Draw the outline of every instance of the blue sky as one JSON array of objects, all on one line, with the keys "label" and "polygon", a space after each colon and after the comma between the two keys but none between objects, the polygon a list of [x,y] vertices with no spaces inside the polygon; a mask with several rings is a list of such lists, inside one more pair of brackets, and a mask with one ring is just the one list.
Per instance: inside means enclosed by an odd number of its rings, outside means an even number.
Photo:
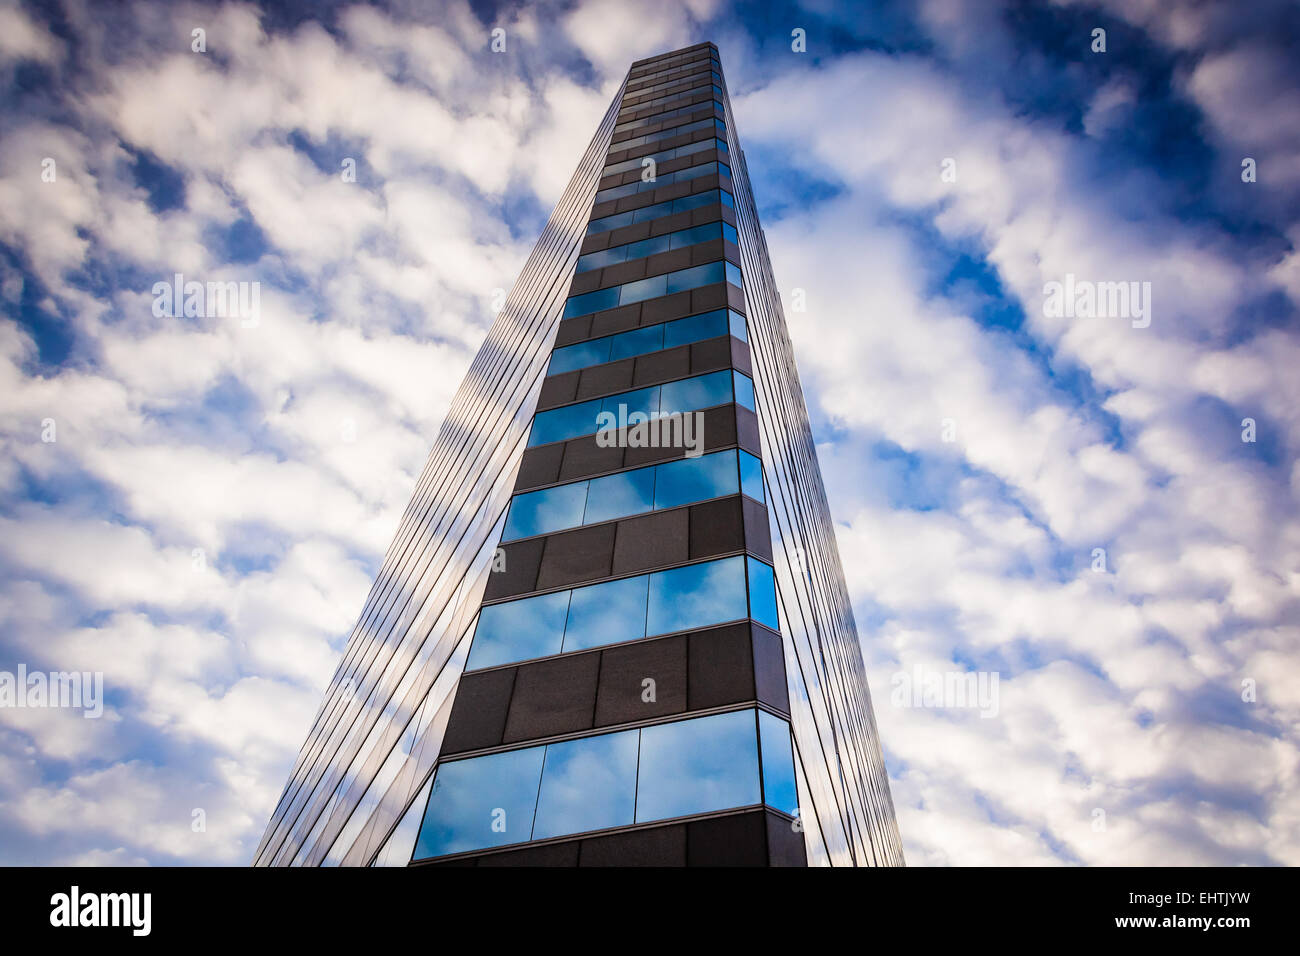
[{"label": "blue sky", "polygon": [[[1300,862],[1298,600],[1300,585],[1300,375],[1300,83],[1291,56],[1300,34],[1295,4],[960,2],[730,5],[711,0],[534,4],[33,4],[0,2],[0,82],[5,83],[0,167],[0,668],[103,671],[107,711],[96,721],[68,711],[0,708],[0,861],[8,863],[247,863],[456,387],[491,321],[494,290],[509,288],[631,60],[709,39],[718,44],[783,299],[808,303],[788,315],[856,611],[909,864],[1293,864]],[[203,281],[260,282],[260,321],[154,315],[152,286],[178,273]],[[894,706],[891,677],[916,670],[998,672],[999,712]],[[1065,280],[1151,283],[1150,321],[1047,314],[1045,284]],[[507,30],[506,54],[488,52],[493,27]]]}]

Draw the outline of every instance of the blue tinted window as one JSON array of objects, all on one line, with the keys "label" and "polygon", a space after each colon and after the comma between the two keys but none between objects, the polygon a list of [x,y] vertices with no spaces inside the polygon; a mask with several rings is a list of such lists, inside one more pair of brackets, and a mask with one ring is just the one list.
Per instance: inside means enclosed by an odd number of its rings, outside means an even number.
[{"label": "blue tinted window", "polygon": [[672,241],[669,235],[653,237],[626,245],[627,253],[625,258],[629,260],[653,255],[671,249]]},{"label": "blue tinted window", "polygon": [[727,206],[734,209],[734,200],[731,194],[725,191],[719,191],[720,195],[717,200],[718,201]]},{"label": "blue tinted window", "polygon": [[414,853],[416,859],[530,840],[544,748],[536,747],[441,764],[437,770]]},{"label": "blue tinted window", "polygon": [[742,276],[739,267],[727,260],[725,264],[726,281],[739,288],[743,288]]},{"label": "blue tinted window", "polygon": [[565,629],[563,648],[566,652],[638,639],[645,635],[647,576],[640,576],[573,589],[569,606],[568,621]]},{"label": "blue tinted window", "polygon": [[731,176],[731,171],[728,165],[719,163],[717,166],[717,171],[720,175],[724,175],[730,178]]},{"label": "blue tinted window", "polygon": [[737,493],[737,475],[735,451],[726,451],[694,458],[687,458],[657,466],[654,508],[661,509]]},{"label": "blue tinted window", "polygon": [[790,729],[787,722],[764,711],[758,711],[762,764],[764,803],[795,817],[799,802],[795,777]]},{"label": "blue tinted window", "polygon": [[715,311],[670,322],[664,327],[664,340],[663,347],[669,348],[727,334],[727,310],[715,310]]},{"label": "blue tinted window", "polygon": [[631,304],[664,295],[669,283],[669,275],[660,275],[639,280],[617,287],[618,297],[618,304],[623,305]]},{"label": "blue tinted window", "polygon": [[575,272],[580,273],[619,263],[626,259],[626,247],[616,247],[614,248],[593,252],[580,256],[576,267]]},{"label": "blue tinted window", "polygon": [[627,416],[639,411],[648,415],[655,413],[660,408],[660,386],[653,386],[633,391],[609,396],[602,400],[601,410],[618,415],[621,407],[625,409]]},{"label": "blue tinted window", "polygon": [[667,294],[688,290],[716,282],[722,281],[724,274],[723,262],[714,262],[671,273],[667,277]]},{"label": "blue tinted window", "polygon": [[713,190],[685,197],[674,202],[674,213],[700,207],[720,201],[718,191]]},{"label": "blue tinted window", "polygon": [[672,249],[681,248],[718,238],[720,232],[718,223],[708,223],[703,225],[680,231],[670,234],[672,242]]},{"label": "blue tinted window", "polygon": [[609,361],[643,354],[659,349],[662,345],[663,330],[662,326],[650,326],[613,336],[610,348]]},{"label": "blue tinted window", "polygon": [[732,402],[731,373],[727,369],[712,373],[668,383],[662,386],[660,409],[663,415],[705,408]]},{"label": "blue tinted window", "polygon": [[639,731],[633,730],[547,745],[532,837],[536,840],[634,823]]},{"label": "blue tinted window", "polygon": [[760,459],[740,449],[739,454],[739,467],[742,492],[752,498],[760,502],[765,502],[762,471]]},{"label": "blue tinted window", "polygon": [[746,618],[744,557],[735,557],[661,571],[650,575],[647,635],[668,633]]},{"label": "blue tinted window", "polygon": [[567,318],[612,308],[618,305],[619,291],[618,286],[568,298],[564,309],[563,318]]},{"label": "blue tinted window", "polygon": [[654,506],[655,473],[653,468],[644,468],[593,479],[589,483],[585,514],[578,519],[583,523],[589,524],[650,511]]},{"label": "blue tinted window", "polygon": [[757,743],[753,710],[742,710],[689,720],[643,728],[641,734],[636,813],[637,823],[760,803]]},{"label": "blue tinted window", "polygon": [[556,349],[553,354],[547,371],[547,375],[554,375],[603,363],[609,360],[610,339],[606,338],[581,343]]},{"label": "blue tinted window", "polygon": [[736,402],[752,411],[756,411],[755,397],[752,380],[737,371],[734,375],[735,397]]},{"label": "blue tinted window", "polygon": [[748,572],[750,611],[750,617],[773,630],[779,630],[779,624],[774,585],[774,572],[770,566],[751,557],[748,561]]},{"label": "blue tinted window", "polygon": [[569,598],[568,592],[558,592],[487,606],[482,609],[466,666],[470,670],[560,653]]},{"label": "blue tinted window", "polygon": [[633,223],[635,211],[616,214],[592,221],[588,227],[586,234],[590,235],[619,228]]},{"label": "blue tinted window", "polygon": [[747,331],[746,322],[744,316],[733,310],[729,310],[729,323],[731,335],[743,341],[747,341]]},{"label": "blue tinted window", "polygon": [[734,244],[738,244],[738,238],[736,230],[734,227],[724,221],[722,224],[722,234],[724,239],[733,243]]},{"label": "blue tinted window", "polygon": [[501,540],[506,541],[547,533],[581,523],[586,494],[586,482],[580,482],[514,496]]},{"label": "blue tinted window", "polygon": [[596,432],[596,416],[600,409],[602,399],[589,401],[540,412],[535,415],[528,443],[529,447]]}]

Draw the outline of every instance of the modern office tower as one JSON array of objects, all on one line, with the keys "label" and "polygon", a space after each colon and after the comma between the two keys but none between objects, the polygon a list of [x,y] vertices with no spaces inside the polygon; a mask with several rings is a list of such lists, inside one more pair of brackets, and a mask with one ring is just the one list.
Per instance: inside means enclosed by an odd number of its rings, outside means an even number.
[{"label": "modern office tower", "polygon": [[254,860],[257,865],[899,865],[902,854],[849,601],[792,352],[715,47],[702,44],[633,64],[457,395]]}]

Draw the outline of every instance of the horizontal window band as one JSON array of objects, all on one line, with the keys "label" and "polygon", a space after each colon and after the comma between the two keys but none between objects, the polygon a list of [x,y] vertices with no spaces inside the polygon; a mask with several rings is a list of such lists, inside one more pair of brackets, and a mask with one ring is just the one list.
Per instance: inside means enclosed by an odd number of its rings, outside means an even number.
[{"label": "horizontal window band", "polygon": [[[628,859],[638,860],[638,865],[675,869],[687,867],[755,867],[780,866],[803,867],[808,865],[803,835],[790,824],[795,818],[770,806],[736,809],[604,830],[411,862],[410,867],[469,868],[480,866],[607,868],[623,866]],[[722,851],[702,854],[687,851],[688,841],[692,847],[699,843]],[[671,852],[663,853],[665,845],[676,848]],[[659,848],[659,852],[647,851],[647,845]],[[767,839],[758,839],[765,830]],[[743,836],[737,836],[738,824]]]},{"label": "horizontal window band", "polygon": [[677,199],[654,203],[627,211],[592,219],[589,223],[586,232],[586,236],[644,222],[717,203],[734,210],[734,198],[730,192],[720,189],[710,189],[703,192],[695,193]]},{"label": "horizontal window band", "polygon": [[743,277],[739,266],[723,257],[711,262],[643,278],[569,297],[566,301],[561,318],[567,319],[609,310],[724,282],[743,290]]},{"label": "horizontal window band", "polygon": [[[597,445],[595,434],[525,449],[512,491],[515,494],[579,480],[602,477],[646,465],[685,459],[687,449],[670,447],[604,447]],[[756,414],[738,405],[728,404],[703,411],[703,453],[738,447],[758,456],[763,452]]]}]

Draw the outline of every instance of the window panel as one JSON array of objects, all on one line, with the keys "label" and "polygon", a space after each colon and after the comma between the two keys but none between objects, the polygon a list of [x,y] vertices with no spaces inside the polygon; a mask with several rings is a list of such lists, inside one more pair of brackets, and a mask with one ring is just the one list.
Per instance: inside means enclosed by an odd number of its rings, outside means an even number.
[{"label": "window panel", "polygon": [[536,840],[634,823],[639,731],[633,730],[547,745],[532,837]]},{"label": "window panel", "polygon": [[715,311],[672,321],[664,325],[664,338],[663,347],[668,348],[716,337],[727,334],[727,321],[726,310]]},{"label": "window panel", "polygon": [[565,652],[635,640],[645,636],[647,588],[647,575],[606,582],[573,590],[564,635],[563,648]]},{"label": "window panel", "polygon": [[714,262],[682,270],[668,274],[666,293],[670,294],[695,288],[724,280],[723,262]]},{"label": "window panel", "polygon": [[753,709],[642,728],[638,775],[636,819],[641,822],[753,805],[760,802],[757,742]]},{"label": "window panel", "polygon": [[619,305],[627,305],[664,295],[667,290],[669,275],[660,275],[639,280],[617,287]]},{"label": "window panel", "polygon": [[602,400],[597,399],[536,413],[528,441],[529,447],[544,444],[594,432],[596,415],[600,411]]},{"label": "window panel", "polygon": [[664,384],[660,404],[660,412],[665,415],[706,408],[732,402],[731,372],[727,370],[720,371]]},{"label": "window panel", "polygon": [[748,572],[750,615],[753,619],[775,631],[779,630],[779,623],[774,584],[774,573],[772,568],[763,562],[749,557],[748,562]]},{"label": "window panel", "polygon": [[558,348],[554,351],[546,375],[555,375],[603,363],[610,360],[609,352],[611,343],[610,337]]},{"label": "window panel", "polygon": [[730,193],[722,190],[710,190],[675,200],[658,203],[629,212],[619,213],[591,221],[588,226],[586,234],[591,235],[636,223],[650,221],[665,216],[719,202],[734,209],[734,200]]},{"label": "window panel", "polygon": [[612,287],[577,296],[570,297],[566,303],[562,318],[568,318],[618,306],[619,287]]},{"label": "window panel", "polygon": [[765,503],[765,497],[761,463],[759,459],[743,450],[739,450],[739,463],[741,486],[742,492],[757,501]]},{"label": "window panel", "polygon": [[743,288],[742,276],[740,268],[729,261],[725,261],[725,275],[726,281],[739,288]]},{"label": "window panel", "polygon": [[764,803],[791,815],[795,816],[799,803],[795,778],[790,725],[785,721],[760,709],[758,716],[762,761],[763,795]]},{"label": "window panel", "polygon": [[733,310],[729,310],[729,322],[731,335],[743,341],[747,342],[747,327],[745,317],[739,313]]},{"label": "window panel", "polygon": [[737,493],[737,469],[735,451],[726,451],[693,458],[686,458],[658,466],[654,498],[654,509],[662,509]]},{"label": "window panel", "polygon": [[660,385],[612,395],[601,400],[601,411],[608,412],[618,416],[621,410],[628,416],[634,413],[641,413],[651,415],[658,411],[660,404]]},{"label": "window panel", "polygon": [[636,356],[657,350],[662,347],[663,327],[656,325],[621,333],[612,337],[609,360],[612,361],[623,358]]},{"label": "window panel", "polygon": [[650,575],[647,635],[655,635],[702,627],[746,617],[744,557],[737,557],[665,570]]},{"label": "window panel", "polygon": [[502,536],[503,542],[573,527],[582,523],[584,506],[586,499],[586,482],[581,482],[518,495],[511,500],[509,515]]},{"label": "window panel", "polygon": [[438,767],[414,853],[416,859],[528,841],[531,834],[544,748],[538,747],[488,755],[477,758],[443,763]]},{"label": "window panel", "polygon": [[655,468],[643,468],[593,479],[588,484],[585,514],[580,515],[578,520],[585,525],[650,511],[654,508]]},{"label": "window panel", "polygon": [[735,402],[753,411],[757,411],[752,380],[742,373],[736,372],[734,376]]},{"label": "window panel", "polygon": [[466,666],[466,671],[560,653],[569,599],[569,592],[557,592],[486,606],[482,609]]},{"label": "window panel", "polygon": [[[651,417],[682,413],[733,402],[732,373],[726,369],[704,375],[614,395],[540,412],[535,416],[528,443],[529,447],[609,430],[618,427],[618,422],[638,413]],[[605,413],[614,416],[614,421],[601,421],[599,416]]]}]

